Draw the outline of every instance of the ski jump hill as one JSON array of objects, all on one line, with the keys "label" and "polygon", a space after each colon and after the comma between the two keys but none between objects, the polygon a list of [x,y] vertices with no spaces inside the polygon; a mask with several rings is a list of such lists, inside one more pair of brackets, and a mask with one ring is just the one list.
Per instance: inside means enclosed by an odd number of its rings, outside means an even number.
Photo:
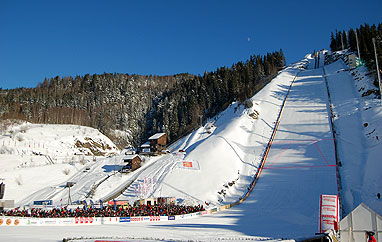
[{"label": "ski jump hill", "polygon": [[[380,154],[381,146],[377,136],[382,131],[370,122],[368,128],[374,128],[368,144],[355,128],[351,143],[345,134],[350,126],[360,120],[372,120],[381,116],[381,109],[373,98],[367,101],[369,115],[345,111],[344,102],[351,106],[354,101],[360,106],[361,101],[353,91],[351,96],[342,95],[341,88],[349,88],[351,77],[342,60],[324,67],[324,52],[319,52],[319,59],[309,55],[300,62],[289,65],[273,80],[251,99],[252,108],[234,103],[217,117],[171,146],[169,154],[146,161],[142,168],[127,175],[110,175],[105,179],[106,167],[117,167],[116,158],[110,158],[87,165],[89,172],[81,171],[81,181],[77,183],[76,193],[73,199],[88,199],[82,194],[88,194],[90,184],[98,184],[92,195],[94,201],[113,195],[114,200],[133,200],[139,197],[177,197],[180,204],[197,203],[203,204],[211,211],[222,211],[186,220],[161,221],[154,223],[126,223],[115,225],[80,226],[14,227],[0,227],[1,236],[12,241],[54,241],[70,237],[94,238],[80,241],[92,241],[96,238],[114,238],[132,241],[142,240],[185,241],[219,241],[296,239],[314,236],[319,230],[319,203],[321,194],[340,195],[342,216],[347,214],[363,200],[380,214],[382,206],[368,195],[382,188],[380,183],[374,184],[378,176],[374,170],[380,168],[374,161]],[[365,147],[365,166],[358,176],[359,166],[355,161],[344,164],[351,154],[359,155],[353,144]],[[67,195],[65,189],[57,185],[57,192],[50,196],[55,203]],[[46,194],[46,187],[42,187],[33,193],[33,200]],[[191,162],[194,167],[180,167],[183,161]],[[32,199],[29,195],[17,199],[24,202]],[[346,114],[345,119],[337,120],[341,114]],[[85,182],[87,177],[91,177],[92,182]],[[343,160],[342,168],[337,164]],[[370,133],[370,129],[362,132]]]}]

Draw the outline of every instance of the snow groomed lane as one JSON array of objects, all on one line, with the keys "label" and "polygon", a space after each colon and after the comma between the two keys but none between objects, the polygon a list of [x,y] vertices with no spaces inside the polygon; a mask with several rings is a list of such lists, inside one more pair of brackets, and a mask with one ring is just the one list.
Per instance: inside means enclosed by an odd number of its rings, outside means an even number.
[{"label": "snow groomed lane", "polygon": [[292,87],[284,107],[276,134],[272,143],[260,177],[252,193],[244,203],[215,215],[217,217],[237,217],[235,229],[243,232],[248,230],[249,225],[252,229],[250,235],[277,238],[295,238],[311,236],[319,231],[319,199],[321,194],[337,194],[336,162],[333,138],[329,120],[328,103],[328,97],[322,71],[321,69],[301,71]]},{"label": "snow groomed lane", "polygon": [[271,216],[273,223],[267,224],[276,231],[280,231],[282,237],[294,237],[313,235],[318,232],[319,212],[319,198],[321,194],[337,194],[337,187],[334,145],[328,115],[328,98],[324,81],[322,70],[309,70],[301,72],[293,85],[285,105],[275,137],[273,141],[259,181],[248,202],[255,202],[254,210],[259,213],[258,218]]}]

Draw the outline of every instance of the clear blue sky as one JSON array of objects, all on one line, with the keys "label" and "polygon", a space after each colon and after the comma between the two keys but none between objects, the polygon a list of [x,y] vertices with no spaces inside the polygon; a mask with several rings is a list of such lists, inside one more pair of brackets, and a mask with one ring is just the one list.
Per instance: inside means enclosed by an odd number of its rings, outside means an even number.
[{"label": "clear blue sky", "polygon": [[67,0],[63,1],[47,0],[0,0],[0,88],[34,87],[46,77],[69,76],[109,72],[166,75],[186,72],[194,74],[201,74],[205,71],[212,71],[221,66],[229,66],[254,54],[264,54],[282,48],[289,63],[299,60],[315,49],[329,48],[330,33],[336,30],[353,28],[365,23],[376,24],[382,21],[382,0],[320,0],[316,1],[270,0],[237,0],[233,1],[217,0],[167,1],[163,0],[145,1],[127,1]]}]

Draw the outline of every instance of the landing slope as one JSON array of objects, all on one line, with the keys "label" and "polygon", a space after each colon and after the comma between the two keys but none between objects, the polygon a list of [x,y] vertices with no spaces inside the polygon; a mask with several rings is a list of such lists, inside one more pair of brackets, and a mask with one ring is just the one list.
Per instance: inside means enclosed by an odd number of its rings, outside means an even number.
[{"label": "landing slope", "polygon": [[[321,68],[316,70],[309,70],[301,72],[292,88],[281,117],[280,124],[259,181],[248,199],[242,204],[212,216],[218,222],[234,218],[235,222],[228,227],[248,235],[279,238],[295,238],[313,235],[318,229],[319,198],[321,194],[337,194],[337,186],[334,149],[331,130],[328,119],[327,94]],[[203,218],[199,227],[212,226],[213,225],[203,224]]]}]

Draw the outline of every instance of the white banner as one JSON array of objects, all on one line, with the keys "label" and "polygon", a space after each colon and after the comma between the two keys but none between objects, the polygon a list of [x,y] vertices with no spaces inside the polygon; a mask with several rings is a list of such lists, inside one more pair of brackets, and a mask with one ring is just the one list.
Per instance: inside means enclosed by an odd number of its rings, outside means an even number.
[{"label": "white banner", "polygon": [[331,229],[335,230],[339,221],[339,203],[338,196],[336,195],[321,195],[320,202],[320,219],[319,224],[320,228],[320,232],[323,233],[329,232]]}]

